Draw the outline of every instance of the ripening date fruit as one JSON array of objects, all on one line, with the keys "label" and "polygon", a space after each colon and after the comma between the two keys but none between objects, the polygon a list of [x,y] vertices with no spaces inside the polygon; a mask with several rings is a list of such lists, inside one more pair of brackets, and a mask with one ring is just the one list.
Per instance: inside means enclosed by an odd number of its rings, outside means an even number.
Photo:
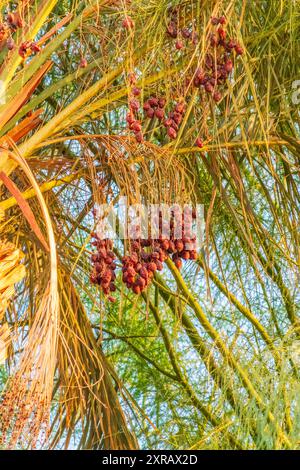
[{"label": "ripening date fruit", "polygon": [[8,50],[13,50],[15,47],[15,43],[13,39],[14,38],[8,38],[6,42],[6,47],[7,45]]},{"label": "ripening date fruit", "polygon": [[6,19],[9,26],[13,31],[15,31],[19,28],[25,27],[24,26],[24,22],[22,18],[21,17],[19,12],[14,12],[8,14]]},{"label": "ripening date fruit", "polygon": [[86,58],[81,58],[80,64],[80,68],[86,68],[88,64],[88,63]]},{"label": "ripening date fruit", "polygon": [[32,41],[26,41],[22,43],[19,48],[19,55],[24,59],[28,56],[34,53],[40,52],[41,50],[40,46],[36,43]]},{"label": "ripening date fruit", "polygon": [[214,92],[213,97],[213,98],[215,102],[219,102],[222,98],[222,95],[218,90]]},{"label": "ripening date fruit", "polygon": [[122,24],[123,28],[130,30],[131,29],[134,27],[134,22],[130,16],[127,16],[123,19]]},{"label": "ripening date fruit", "polygon": [[188,39],[191,37],[191,33],[189,29],[187,28],[183,28],[181,31],[181,33],[183,37],[183,38]]},{"label": "ripening date fruit", "polygon": [[131,111],[135,112],[139,110],[139,102],[138,100],[133,98],[133,99],[130,100],[129,105]]},{"label": "ripening date fruit", "polygon": [[242,55],[244,52],[243,48],[238,44],[235,46],[235,51],[237,55]]},{"label": "ripening date fruit", "polygon": [[141,93],[141,89],[135,86],[134,88],[133,86],[132,92],[134,96],[139,96]]},{"label": "ripening date fruit", "polygon": [[200,148],[203,148],[204,145],[202,139],[199,137],[198,137],[195,142],[195,145]]},{"label": "ripening date fruit", "polygon": [[222,25],[226,24],[226,20],[225,16],[221,16],[220,18],[216,17],[212,17],[211,20],[211,24],[216,26],[216,25],[220,24]]}]

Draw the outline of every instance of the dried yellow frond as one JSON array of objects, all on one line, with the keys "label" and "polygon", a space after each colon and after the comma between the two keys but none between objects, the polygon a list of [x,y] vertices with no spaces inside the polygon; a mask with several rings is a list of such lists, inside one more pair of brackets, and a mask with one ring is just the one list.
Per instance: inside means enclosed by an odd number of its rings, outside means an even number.
[{"label": "dried yellow frond", "polygon": [[7,357],[8,352],[8,348],[10,340],[10,330],[7,323],[6,323],[0,327],[0,364],[4,363]]},{"label": "dried yellow frond", "polygon": [[0,241],[0,321],[6,309],[8,304],[8,300],[13,296],[14,292],[14,284],[22,280],[25,275],[25,267],[21,262],[24,254],[11,243]]}]

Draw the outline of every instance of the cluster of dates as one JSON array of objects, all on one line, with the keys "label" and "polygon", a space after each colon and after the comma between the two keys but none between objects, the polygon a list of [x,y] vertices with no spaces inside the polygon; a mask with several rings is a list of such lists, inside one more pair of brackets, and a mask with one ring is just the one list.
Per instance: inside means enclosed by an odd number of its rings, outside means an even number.
[{"label": "cluster of dates", "polygon": [[185,43],[190,42],[194,45],[196,45],[198,41],[198,33],[186,27],[182,28],[179,27],[180,18],[179,17],[179,11],[178,7],[174,7],[169,9],[169,20],[166,32],[172,39],[176,39],[175,46],[177,50],[181,50],[184,46]]},{"label": "cluster of dates", "polygon": [[[172,139],[176,138],[179,127],[185,108],[184,102],[181,102],[176,104],[174,111],[170,112],[168,116],[165,120],[164,119],[165,115],[165,110],[166,100],[162,97],[151,96],[144,102],[143,109],[146,118],[153,119],[157,118],[160,122],[164,121],[164,126],[167,128],[167,135]],[[137,89],[140,95],[140,89],[135,86],[132,92],[134,96],[129,102],[129,111],[126,117],[127,124],[129,128],[134,134],[137,142],[142,142],[143,140],[142,126],[141,122],[138,118],[137,113],[139,109],[139,102],[137,98],[137,92],[133,93]]]},{"label": "cluster of dates", "polygon": [[33,54],[40,52],[41,48],[36,42],[28,40],[22,43],[19,48],[19,55],[24,59],[30,55]]},{"label": "cluster of dates", "polygon": [[[159,215],[158,222],[158,238],[154,239],[150,238],[146,239],[139,238],[130,240],[130,246],[127,255],[122,258],[122,280],[128,288],[132,290],[134,294],[139,294],[145,290],[150,284],[156,271],[161,271],[166,260],[171,257],[174,263],[179,270],[182,266],[182,260],[197,260],[196,243],[195,237],[192,232],[192,225],[196,215],[194,211],[189,210],[184,213],[174,211],[170,221],[164,223],[161,212]],[[92,255],[93,270],[90,278],[92,283],[99,285],[104,293],[110,301],[114,302],[116,299],[109,294],[116,290],[115,282],[116,276],[115,271],[117,267],[113,250],[112,252],[113,245],[112,241],[108,239],[100,240],[95,234],[96,240],[93,245],[97,247],[97,252]],[[169,225],[168,238],[164,235],[165,224]]]},{"label": "cluster of dates", "polygon": [[138,98],[141,93],[141,89],[136,86],[136,76],[132,72],[129,76],[129,82],[131,86],[131,94],[129,102],[129,111],[126,117],[127,124],[130,130],[134,133],[136,141],[140,144],[144,139],[142,131],[142,126],[141,122],[138,118],[138,112],[140,107],[140,103]]},{"label": "cluster of dates", "polygon": [[216,26],[219,25],[215,32],[212,32],[209,37],[209,44],[208,51],[205,55],[203,68],[197,68],[194,75],[193,85],[198,88],[203,87],[208,94],[212,94],[214,101],[217,102],[221,100],[222,94],[218,88],[219,86],[224,84],[226,80],[232,71],[234,66],[234,52],[238,55],[243,55],[243,48],[234,40],[232,38],[226,39],[227,34],[224,25],[226,24],[226,20],[224,16],[219,18],[213,17],[211,20],[212,25]]},{"label": "cluster of dates", "polygon": [[177,103],[173,111],[170,112],[167,119],[165,120],[164,125],[167,129],[167,133],[170,138],[172,139],[176,139],[178,130],[179,130],[179,126],[182,120],[184,112],[185,112],[185,105],[183,101],[178,103]]},{"label": "cluster of dates", "polygon": [[131,241],[130,254],[122,258],[122,280],[126,285],[130,289],[136,294],[141,293],[150,283],[153,277],[155,271],[161,271],[163,268],[163,262],[165,259],[163,251],[156,247],[150,251],[146,248],[151,246],[151,242],[148,240],[136,240]]},{"label": "cluster of dates", "polygon": [[[8,13],[5,21],[0,23],[0,42],[8,48],[8,50],[13,50],[16,45],[14,40],[12,36],[18,29],[24,27],[24,22],[19,11]],[[41,48],[36,42],[29,40],[25,40],[20,46],[18,51],[20,56],[24,59],[30,55],[40,52]]]},{"label": "cluster of dates", "polygon": [[164,98],[160,97],[153,97],[153,96],[144,102],[143,108],[145,113],[145,116],[151,119],[154,117],[161,121],[164,117],[164,108],[166,104],[166,100]]},{"label": "cluster of dates", "polygon": [[115,269],[116,271],[117,266],[115,262],[116,256],[112,250],[113,246],[113,242],[108,239],[99,239],[97,234],[93,234],[95,239],[91,244],[96,247],[97,250],[98,251],[92,254],[91,259],[93,266],[93,270],[90,276],[90,280],[92,283],[100,286],[105,295],[108,295],[108,300],[114,302],[115,298],[109,295],[116,290],[115,282],[116,276]]},{"label": "cluster of dates", "polygon": [[[223,16],[210,18],[213,29],[208,39],[207,51],[205,55],[202,68],[198,67],[195,71],[192,78],[187,79],[187,83],[196,88],[203,88],[207,94],[211,96],[216,103],[222,99],[222,88],[233,69],[235,56],[242,55],[244,51],[240,44],[235,40],[231,38],[227,38],[226,25],[226,18]],[[152,119],[156,118],[164,123],[167,130],[167,134],[170,139],[176,139],[179,127],[185,111],[185,104],[182,102],[177,103],[174,110],[170,112],[166,119],[164,119],[166,102],[165,98],[152,96],[144,102],[143,108],[146,118]],[[169,21],[167,27],[167,33],[171,38],[176,39],[176,49],[182,49],[184,42],[189,42],[195,45],[198,41],[197,33],[192,28],[184,27],[180,27],[180,11],[178,7],[169,9]],[[143,142],[142,123],[137,116],[140,104],[137,97],[142,91],[136,87],[132,91],[132,97],[129,102],[129,112],[127,116],[127,121],[129,128],[135,135],[137,142]],[[195,143],[199,148],[203,147],[202,139],[198,138]]]},{"label": "cluster of dates", "polygon": [[24,22],[19,13],[17,12],[12,12],[7,14],[6,21],[0,23],[0,42],[5,41],[5,44],[9,50],[10,50],[14,49],[15,45],[12,35],[13,34],[17,31],[17,29],[21,28],[24,26]]}]

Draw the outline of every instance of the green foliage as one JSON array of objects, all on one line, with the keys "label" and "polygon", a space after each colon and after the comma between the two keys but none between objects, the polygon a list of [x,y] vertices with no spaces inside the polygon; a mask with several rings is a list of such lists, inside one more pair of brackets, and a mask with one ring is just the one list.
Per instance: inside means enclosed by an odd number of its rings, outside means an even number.
[{"label": "green foliage", "polygon": [[[20,124],[28,112],[43,106],[43,121],[16,144],[37,179],[48,207],[56,237],[61,310],[51,421],[49,447],[112,448],[215,449],[298,449],[300,419],[299,380],[299,105],[292,103],[292,83],[298,79],[300,18],[296,1],[272,0],[250,2],[135,0],[131,2],[57,2],[47,21],[41,21],[40,38],[70,11],[73,17],[44,46],[41,53],[17,65],[8,87],[10,101],[50,57],[54,65],[27,101],[0,130],[2,138]],[[90,282],[91,233],[94,228],[92,209],[96,203],[112,203],[125,194],[133,202],[150,202],[160,197],[205,204],[206,240],[197,263],[187,262],[180,274],[171,262],[143,296],[133,296],[117,278],[117,303],[111,304]],[[4,318],[18,333],[0,383],[5,382],[14,359],[17,364],[39,304],[49,269],[49,256],[41,248],[11,195],[1,187],[0,209],[5,209],[7,222],[0,234],[22,248],[26,256],[27,280]],[[228,35],[240,41],[246,53],[235,61],[234,72],[223,87],[221,100],[217,105],[204,91],[185,87],[204,59],[211,27],[209,18],[226,14]],[[188,108],[176,140],[169,140],[161,122],[143,120],[144,144],[137,144],[125,121],[130,95],[129,73],[136,73],[143,103],[151,94],[166,97],[168,113],[181,98],[185,100]],[[166,32],[171,7],[180,7],[182,26],[193,26],[200,39],[195,47],[188,44],[179,52]],[[28,201],[41,227],[45,226],[38,203],[19,167],[4,166]],[[121,23],[128,14],[136,24],[132,31],[125,31]],[[201,150],[193,144],[199,135],[205,144]],[[82,57],[87,58],[87,67],[79,68]],[[120,243],[117,247],[120,253],[127,249]],[[33,11],[43,2],[34,2]]]}]

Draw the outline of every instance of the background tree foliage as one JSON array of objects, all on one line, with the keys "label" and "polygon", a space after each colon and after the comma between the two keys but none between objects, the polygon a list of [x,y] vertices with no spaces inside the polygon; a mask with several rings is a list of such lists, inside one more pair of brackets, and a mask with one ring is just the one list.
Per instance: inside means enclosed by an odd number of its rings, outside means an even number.
[{"label": "background tree foliage", "polygon": [[[3,22],[8,12],[19,11],[25,24],[13,34],[16,47],[10,52],[2,41],[0,78],[6,87],[6,102],[0,105],[0,201],[1,221],[0,270],[1,374],[2,392],[0,433],[3,447],[33,447],[101,449],[161,448],[166,449],[268,449],[299,448],[300,405],[299,396],[299,147],[299,105],[292,103],[292,83],[299,78],[299,0],[213,0],[117,0],[6,2],[0,1]],[[96,203],[113,203],[125,194],[132,203],[175,199],[204,204],[206,220],[205,244],[196,262],[186,262],[180,273],[170,260],[145,293],[136,297],[117,280],[117,302],[111,305],[90,282],[91,233],[94,228],[93,208]],[[205,57],[212,26],[209,18],[222,15],[227,17],[227,34],[237,39],[245,50],[225,85],[221,101],[217,105],[206,93],[185,85]],[[126,124],[130,86],[128,77],[134,72],[142,90],[141,103],[153,94],[166,97],[168,112],[183,97],[188,107],[176,139],[171,141],[158,121],[144,123],[145,142],[138,144]],[[196,44],[177,50],[167,31],[171,8],[179,7],[181,27],[190,27],[199,36]],[[23,60],[17,49],[26,40],[36,40],[42,50]],[[135,22],[129,31],[121,25],[127,15]],[[198,135],[204,141],[203,149],[193,145]]]}]

